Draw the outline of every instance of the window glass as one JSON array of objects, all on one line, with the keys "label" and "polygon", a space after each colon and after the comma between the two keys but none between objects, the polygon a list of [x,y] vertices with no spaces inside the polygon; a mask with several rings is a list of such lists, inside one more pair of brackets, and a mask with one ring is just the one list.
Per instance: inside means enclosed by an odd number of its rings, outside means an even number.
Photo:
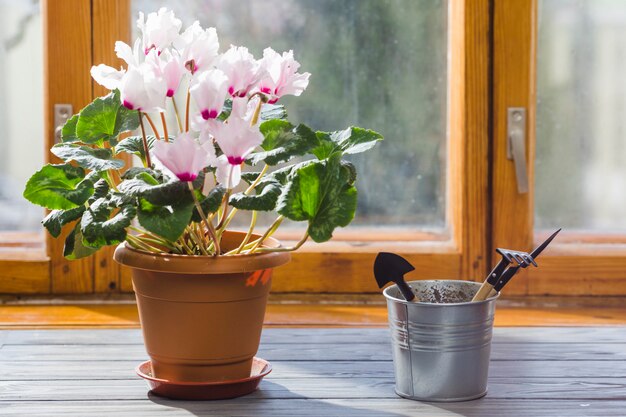
[{"label": "window glass", "polygon": [[624,70],[626,64],[626,2],[619,0],[547,0],[539,2],[537,120],[536,197],[536,226],[541,229],[552,229],[558,227],[597,233],[626,233],[626,78]]},{"label": "window glass", "polygon": [[43,163],[44,136],[43,131],[43,78],[42,25],[39,4],[30,0],[0,1],[0,231],[40,231],[43,210],[27,202],[22,196],[25,184],[32,173],[38,170]]}]

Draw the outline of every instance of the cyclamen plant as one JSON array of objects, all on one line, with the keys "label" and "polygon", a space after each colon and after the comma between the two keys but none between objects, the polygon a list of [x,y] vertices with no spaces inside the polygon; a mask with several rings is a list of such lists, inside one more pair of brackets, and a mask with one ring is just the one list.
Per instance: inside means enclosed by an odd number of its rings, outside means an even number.
[{"label": "cyclamen plant", "polygon": [[[357,201],[355,167],[342,156],[370,150],[383,137],[376,132],[356,127],[334,132],[315,131],[303,124],[295,126],[288,121],[286,110],[279,102],[286,95],[299,96],[308,86],[310,74],[298,72],[300,66],[291,51],[280,54],[269,48],[265,49],[261,60],[256,60],[247,48],[233,46],[220,55],[216,28],[203,29],[197,21],[181,33],[181,22],[172,11],[162,9],[145,17],[141,12],[137,23],[142,35],[132,47],[119,41],[114,45],[117,56],[127,64],[120,70],[101,64],[90,69],[94,80],[112,91],[109,95],[96,99],[66,122],[62,130],[62,142],[52,147],[51,152],[62,160],[64,164],[48,164],[29,179],[24,194],[25,199],[51,210],[42,223],[53,237],[59,237],[64,225],[76,222],[66,240],[64,254],[69,260],[89,256],[102,247],[125,241],[134,248],[148,252],[214,256],[297,250],[309,237],[316,242],[329,241],[335,228],[347,226],[354,217]],[[277,230],[284,218],[309,223],[304,236],[294,247],[266,248],[262,243]],[[225,251],[220,246],[222,236],[238,210],[252,211],[249,230],[239,246]],[[279,217],[257,238],[253,238],[259,211],[276,211]],[[117,157],[124,153],[138,156],[144,166],[125,169],[125,162]],[[174,95],[181,87],[187,91],[184,113],[180,112]],[[177,127],[167,126],[166,111],[174,111]],[[263,168],[249,172],[241,171],[244,164]],[[295,158],[307,156],[309,160],[287,164]],[[161,118],[161,133],[153,120]],[[138,131],[141,135],[131,136],[128,132]]]}]

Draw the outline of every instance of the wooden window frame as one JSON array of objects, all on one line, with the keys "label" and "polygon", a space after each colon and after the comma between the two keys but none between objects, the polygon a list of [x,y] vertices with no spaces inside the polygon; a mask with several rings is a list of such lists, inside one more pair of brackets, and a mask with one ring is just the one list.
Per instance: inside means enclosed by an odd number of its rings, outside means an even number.
[{"label": "wooden window frame", "polygon": [[[546,236],[548,231],[534,231],[534,197],[533,193],[536,134],[536,64],[538,0],[494,0],[493,90],[494,94],[492,186],[493,233],[492,247],[509,247],[530,249],[540,243]],[[603,296],[626,295],[626,237],[564,231],[538,261],[542,268],[529,268],[507,286],[507,294],[542,296]],[[527,107],[527,167],[531,186],[528,194],[517,194],[514,165],[506,159],[506,107]]]},{"label": "wooden window frame", "polygon": [[[70,103],[76,111],[82,108],[95,97],[105,92],[92,81],[89,72],[93,62],[106,62],[113,65],[119,65],[112,46],[117,39],[127,38],[130,33],[130,26],[120,23],[130,21],[128,0],[66,0],[59,2],[44,0],[42,6],[44,65],[44,150],[47,162],[61,162],[48,151],[54,143],[53,107],[55,103]],[[0,294],[79,294],[120,291],[120,269],[111,259],[112,249],[105,249],[93,257],[74,261],[67,261],[63,256],[64,239],[70,229],[66,227],[60,238],[55,239],[46,234],[45,247],[34,245],[32,236],[14,236],[9,251],[6,244],[0,254]]]},{"label": "wooden window frame", "polygon": [[[354,229],[344,233],[344,239],[321,244],[308,244],[294,254],[291,263],[276,270],[273,282],[273,293],[366,293],[379,291],[372,277],[373,259],[378,251],[393,251],[406,257],[417,268],[409,277],[413,279],[440,278],[481,279],[489,266],[489,243],[486,238],[488,229],[489,143],[489,0],[449,1],[449,48],[450,54],[448,92],[447,187],[447,219],[450,229],[449,239],[426,233],[406,233],[399,235],[378,235]],[[130,38],[130,0],[66,0],[59,2],[44,0],[42,14],[44,23],[45,79],[45,141],[47,160],[57,162],[48,149],[54,142],[52,111],[53,103],[71,103],[76,112],[96,97],[106,92],[89,78],[90,65],[102,63],[120,66],[113,50],[114,40]],[[64,234],[60,239],[46,238],[46,250],[0,252],[0,293],[77,294],[131,292],[132,288],[129,271],[111,261],[112,248],[100,251],[94,257],[70,262],[62,257]]]}]

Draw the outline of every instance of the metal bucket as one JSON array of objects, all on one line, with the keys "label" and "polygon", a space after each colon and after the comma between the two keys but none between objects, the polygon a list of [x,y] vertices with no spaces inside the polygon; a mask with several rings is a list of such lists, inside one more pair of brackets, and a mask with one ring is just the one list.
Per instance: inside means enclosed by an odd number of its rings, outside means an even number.
[{"label": "metal bucket", "polygon": [[452,280],[427,280],[409,282],[420,302],[406,302],[395,284],[383,290],[387,302],[397,394],[406,398],[425,401],[462,401],[480,398],[486,394],[494,314],[497,295],[486,300],[472,303],[471,299],[482,283]]}]

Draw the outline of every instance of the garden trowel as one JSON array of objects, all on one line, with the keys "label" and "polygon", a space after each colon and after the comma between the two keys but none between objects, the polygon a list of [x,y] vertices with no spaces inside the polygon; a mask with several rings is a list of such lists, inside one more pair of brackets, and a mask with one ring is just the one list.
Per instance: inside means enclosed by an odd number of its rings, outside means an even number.
[{"label": "garden trowel", "polygon": [[405,274],[415,269],[407,260],[400,256],[392,253],[380,252],[377,256],[374,263],[374,274],[379,288],[383,288],[387,283],[392,282],[397,285],[404,298],[408,301],[412,301],[415,299],[415,295],[411,287],[405,282],[404,277]]}]

